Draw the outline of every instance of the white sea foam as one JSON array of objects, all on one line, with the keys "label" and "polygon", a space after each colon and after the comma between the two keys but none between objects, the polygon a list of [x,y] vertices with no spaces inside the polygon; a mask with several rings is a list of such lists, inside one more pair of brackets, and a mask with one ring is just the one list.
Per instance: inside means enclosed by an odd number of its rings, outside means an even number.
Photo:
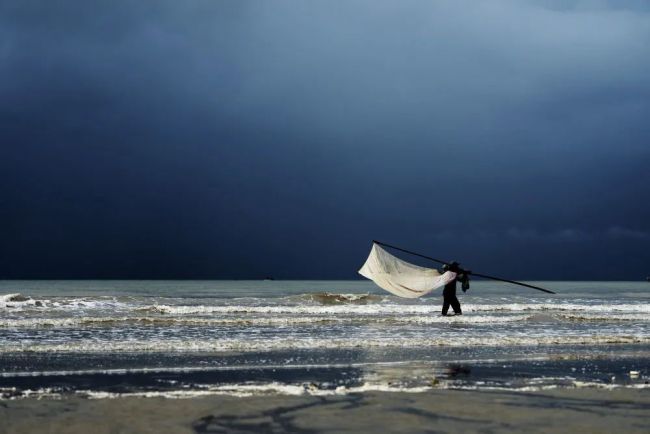
[{"label": "white sea foam", "polygon": [[[212,385],[197,389],[183,389],[160,391],[142,391],[119,393],[102,391],[82,390],[75,391],[76,395],[91,399],[112,399],[128,397],[151,398],[186,399],[209,396],[223,395],[241,397],[273,395],[306,396],[326,396],[343,395],[373,391],[392,392],[421,393],[433,389],[428,386],[407,386],[385,383],[365,383],[359,386],[349,387],[341,386],[334,389],[321,389],[312,383],[290,384],[275,382],[270,383],[250,384]],[[8,393],[9,399],[36,398],[61,398],[64,394],[48,388],[31,390],[24,390],[13,396]]]},{"label": "white sea foam", "polygon": [[[225,305],[217,306],[195,305],[165,305],[161,304],[137,308],[138,310],[165,314],[181,315],[196,314],[235,314],[239,313],[274,314],[326,314],[335,315],[339,314],[360,315],[395,314],[430,314],[439,313],[440,305],[392,304],[372,304],[362,305],[346,304],[333,306],[329,305],[272,305],[266,306],[244,305]],[[613,312],[650,313],[650,304],[642,304],[597,305],[560,303],[528,304],[511,303],[509,304],[485,304],[479,305],[467,304],[462,307],[465,312],[510,312],[543,311],[596,312],[609,313]]]},{"label": "white sea foam", "polygon": [[385,336],[377,337],[366,336],[357,338],[341,337],[333,339],[318,337],[281,337],[271,338],[247,337],[243,339],[191,339],[139,340],[133,339],[114,341],[83,339],[66,342],[58,342],[48,343],[25,341],[21,343],[10,343],[0,347],[0,353],[23,352],[86,352],[99,353],[122,352],[252,352],[276,350],[369,348],[407,348],[491,346],[583,345],[650,343],[650,337],[646,334],[625,334],[595,335],[591,334],[533,335],[526,333],[503,335],[496,333],[491,333],[481,336],[464,336],[459,340],[458,336],[438,337],[412,337],[394,336],[389,339]]},{"label": "white sea foam", "polygon": [[[212,298],[208,304],[187,304],[187,299],[168,299],[172,303],[160,303],[150,304],[151,297],[112,297],[108,296],[88,297],[55,297],[48,299],[37,299],[18,293],[0,295],[0,309],[40,308],[61,311],[80,311],[91,312],[104,310],[115,312],[143,312],[174,315],[237,314],[279,314],[298,315],[303,314],[326,315],[427,314],[434,314],[440,311],[439,302],[429,299],[405,302],[391,297],[368,294],[342,294],[326,293],[306,294],[276,299],[245,298],[220,300]],[[584,299],[562,300],[540,299],[535,302],[514,303],[505,298],[503,303],[494,303],[494,299],[484,303],[466,303],[462,306],[465,312],[496,313],[536,312],[541,311],[576,313],[600,313],[608,315],[614,313],[623,313],[650,314],[650,303],[631,303],[607,302]]]},{"label": "white sea foam", "polygon": [[593,381],[579,381],[575,380],[567,384],[528,384],[520,386],[504,385],[479,385],[475,384],[469,385],[461,385],[452,383],[441,386],[442,388],[458,390],[487,391],[527,392],[532,392],[548,390],[572,388],[582,389],[583,388],[612,390],[625,388],[630,389],[650,389],[650,384],[637,383],[633,384],[604,383]]},{"label": "white sea foam", "polygon": [[546,311],[593,312],[606,313],[619,312],[642,313],[650,313],[650,304],[646,303],[611,304],[569,303],[560,302],[556,303],[512,303],[489,305],[491,304],[475,305],[470,305],[464,306],[464,309],[470,311],[506,311],[510,312],[523,311]]},{"label": "white sea foam", "polygon": [[188,318],[142,317],[70,317],[66,318],[42,318],[10,319],[0,320],[0,327],[7,328],[29,328],[52,327],[58,328],[88,326],[117,326],[130,324],[160,326],[169,325],[206,325],[240,326],[289,325],[320,323],[331,323],[345,321],[345,318],[316,318],[312,317],[298,318],[285,317],[275,318],[271,317],[263,318]]},{"label": "white sea foam", "polygon": [[86,310],[90,311],[99,310],[126,311],[134,309],[140,306],[139,304],[118,301],[113,297],[104,296],[95,298],[83,297],[55,297],[51,298],[37,299],[18,293],[0,295],[0,310],[14,311],[33,310],[40,312],[49,310],[58,311],[73,311]]},{"label": "white sea foam", "polygon": [[40,301],[34,300],[29,297],[23,295],[19,293],[8,294],[0,295],[0,309],[18,309],[27,306],[37,306],[42,304]]},{"label": "white sea foam", "polygon": [[365,324],[417,324],[470,323],[475,324],[516,322],[530,320],[531,314],[505,316],[501,315],[480,315],[443,317],[439,315],[380,316],[326,316],[322,315],[302,316],[264,316],[220,317],[205,318],[199,317],[144,316],[132,317],[92,317],[38,318],[16,318],[0,319],[0,328],[29,328],[52,327],[58,328],[88,326],[116,326],[130,324],[159,326],[188,325],[245,327],[250,326],[285,326],[307,324],[314,325],[352,323],[361,322]]},{"label": "white sea foam", "polygon": [[[528,382],[518,386],[509,385],[475,384],[459,384],[454,381],[444,380],[434,385],[409,385],[387,382],[366,382],[358,386],[342,386],[332,389],[323,389],[312,383],[289,384],[277,382],[261,383],[257,384],[252,383],[204,386],[196,389],[185,389],[150,391],[139,391],[119,393],[102,391],[86,390],[75,390],[75,395],[91,399],[113,399],[129,397],[149,398],[184,399],[222,395],[239,397],[283,395],[288,396],[332,396],[371,392],[387,392],[422,393],[437,389],[488,391],[533,392],[566,388],[590,388],[611,390],[624,388],[633,389],[650,389],[650,384],[611,384],[593,381],[582,381],[572,380],[566,381],[562,384],[548,384],[553,379],[545,379],[546,381]],[[8,399],[41,398],[48,398],[53,399],[62,398],[65,394],[50,388],[33,389],[22,390],[18,393],[14,390],[0,390],[0,397],[4,391]]]},{"label": "white sea foam", "polygon": [[[330,396],[369,392],[393,392],[420,393],[432,390],[433,386],[412,385],[410,386],[394,383],[367,382],[357,386],[341,386],[334,388],[323,389],[312,383],[291,384],[275,382],[267,383],[253,383],[200,386],[196,389],[183,389],[159,391],[140,391],[119,393],[102,391],[84,390],[77,390],[74,394],[91,399],[111,399],[129,397],[152,398],[186,399],[209,396],[225,395],[239,397],[274,395],[303,396]],[[25,390],[10,399],[36,397],[58,398],[63,396],[63,393],[58,393],[51,388],[43,388],[34,390]]]},{"label": "white sea foam", "polygon": [[646,322],[650,321],[650,314],[642,313],[627,313],[629,312],[621,313],[617,312],[617,313],[608,314],[600,313],[562,313],[557,315],[557,318],[572,321],[601,321],[599,322],[608,321],[629,321]]},{"label": "white sea foam", "polygon": [[30,298],[22,295],[23,294],[17,293],[12,293],[14,294],[10,294],[0,295],[0,302],[24,302],[30,300]]}]

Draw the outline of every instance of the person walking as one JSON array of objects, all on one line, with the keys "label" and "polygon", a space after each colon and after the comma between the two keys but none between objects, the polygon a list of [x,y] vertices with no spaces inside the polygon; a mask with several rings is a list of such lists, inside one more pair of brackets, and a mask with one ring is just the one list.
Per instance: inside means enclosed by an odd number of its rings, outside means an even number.
[{"label": "person walking", "polygon": [[466,292],[469,287],[469,272],[460,268],[459,263],[453,260],[452,262],[443,266],[443,272],[450,271],[456,273],[456,276],[453,280],[446,284],[443,290],[443,300],[442,315],[447,317],[449,308],[451,306],[455,315],[462,315],[462,311],[460,303],[456,295],[457,281],[461,281],[463,292]]}]

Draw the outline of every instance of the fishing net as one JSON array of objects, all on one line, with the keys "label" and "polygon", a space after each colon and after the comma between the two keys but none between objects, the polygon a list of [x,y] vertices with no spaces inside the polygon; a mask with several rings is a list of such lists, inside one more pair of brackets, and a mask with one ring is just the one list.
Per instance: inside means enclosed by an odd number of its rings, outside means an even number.
[{"label": "fishing net", "polygon": [[411,264],[392,255],[378,245],[374,243],[370,254],[363,267],[359,270],[359,274],[375,282],[378,286],[395,295],[406,298],[417,298],[427,294],[437,288],[442,287],[456,278],[456,273],[450,271],[440,274],[436,269],[426,268]]}]

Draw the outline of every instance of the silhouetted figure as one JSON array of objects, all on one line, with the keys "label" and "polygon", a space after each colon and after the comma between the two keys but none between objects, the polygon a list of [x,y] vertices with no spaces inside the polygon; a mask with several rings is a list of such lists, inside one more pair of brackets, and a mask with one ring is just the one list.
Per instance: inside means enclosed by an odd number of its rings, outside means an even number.
[{"label": "silhouetted figure", "polygon": [[460,268],[457,262],[454,261],[443,267],[443,271],[451,271],[457,273],[457,277],[446,285],[443,290],[443,300],[442,315],[446,316],[450,306],[451,306],[456,316],[457,315],[462,315],[461,305],[456,295],[456,285],[457,281],[461,281],[463,293],[469,288],[469,272]]}]

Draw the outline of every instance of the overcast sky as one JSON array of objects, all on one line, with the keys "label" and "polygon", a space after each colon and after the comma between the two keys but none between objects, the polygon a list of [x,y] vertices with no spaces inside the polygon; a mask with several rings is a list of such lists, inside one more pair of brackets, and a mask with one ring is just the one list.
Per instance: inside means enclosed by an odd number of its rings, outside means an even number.
[{"label": "overcast sky", "polygon": [[373,238],[442,258],[455,259],[476,271],[526,279],[644,279],[650,272],[650,2],[642,1],[196,1],[0,1],[0,278],[356,278]]}]

